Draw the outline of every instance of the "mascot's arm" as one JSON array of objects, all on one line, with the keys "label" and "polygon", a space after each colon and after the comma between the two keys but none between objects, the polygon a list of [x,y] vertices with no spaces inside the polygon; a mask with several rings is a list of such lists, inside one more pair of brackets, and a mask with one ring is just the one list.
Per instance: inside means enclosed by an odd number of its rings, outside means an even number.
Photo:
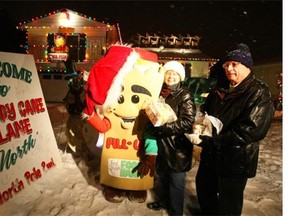
[{"label": "mascot's arm", "polygon": [[149,122],[145,129],[144,133],[144,137],[145,143],[144,142],[145,154],[148,155],[157,155],[158,153],[158,149],[157,142],[154,130],[154,126],[150,123]]},{"label": "mascot's arm", "polygon": [[107,131],[111,128],[111,124],[109,120],[105,117],[102,119],[100,117],[97,113],[94,112],[87,120],[97,131],[101,133],[105,133]]}]

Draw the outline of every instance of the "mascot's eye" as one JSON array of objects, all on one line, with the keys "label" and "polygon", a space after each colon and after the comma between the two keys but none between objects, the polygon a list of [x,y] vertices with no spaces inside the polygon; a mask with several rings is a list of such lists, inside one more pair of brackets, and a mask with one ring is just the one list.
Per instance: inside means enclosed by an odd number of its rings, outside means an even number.
[{"label": "mascot's eye", "polygon": [[124,96],[122,94],[118,99],[118,103],[120,104],[124,103]]},{"label": "mascot's eye", "polygon": [[131,99],[132,103],[138,103],[139,101],[140,100],[138,95],[133,95]]}]

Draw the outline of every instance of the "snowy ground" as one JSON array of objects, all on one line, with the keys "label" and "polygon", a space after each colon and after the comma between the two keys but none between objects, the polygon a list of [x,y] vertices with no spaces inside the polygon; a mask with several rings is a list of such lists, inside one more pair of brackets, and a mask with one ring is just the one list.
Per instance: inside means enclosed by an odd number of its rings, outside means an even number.
[{"label": "snowy ground", "polygon": [[[130,215],[137,216],[168,215],[165,211],[156,212],[148,209],[145,204],[153,199],[154,190],[148,191],[148,198],[146,202],[141,204],[132,202],[125,200],[119,204],[110,203],[104,199],[99,182],[99,174],[98,167],[94,165],[98,162],[96,161],[88,161],[83,157],[76,157],[71,154],[67,145],[65,133],[66,123],[68,116],[63,103],[47,104],[47,105],[59,150],[63,162],[62,167],[54,168],[35,184],[31,185],[29,189],[20,193],[12,199],[0,206],[0,214],[4,216],[34,216],[45,215],[54,216],[58,215],[63,216],[72,216],[76,215],[87,216]],[[243,216],[282,216],[282,123],[275,120],[267,136],[261,143],[260,159],[258,169],[257,177],[248,180],[247,186],[245,192],[245,196],[243,212]],[[195,189],[195,176],[198,166],[194,166],[187,176],[187,180],[185,202],[185,215],[193,215],[190,210],[198,207]]]}]

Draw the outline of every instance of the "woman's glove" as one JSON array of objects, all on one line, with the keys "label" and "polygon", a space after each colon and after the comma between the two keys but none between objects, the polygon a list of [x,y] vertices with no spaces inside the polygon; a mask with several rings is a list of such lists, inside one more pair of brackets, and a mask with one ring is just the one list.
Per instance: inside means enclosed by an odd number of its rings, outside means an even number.
[{"label": "woman's glove", "polygon": [[138,173],[141,177],[146,176],[149,172],[151,177],[154,177],[155,170],[156,160],[157,155],[145,155],[144,160],[141,161],[138,167]]}]

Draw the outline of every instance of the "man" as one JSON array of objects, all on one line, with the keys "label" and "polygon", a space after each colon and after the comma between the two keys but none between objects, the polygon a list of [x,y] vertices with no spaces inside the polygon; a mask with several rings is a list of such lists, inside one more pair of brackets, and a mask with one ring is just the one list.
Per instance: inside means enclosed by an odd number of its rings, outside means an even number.
[{"label": "man", "polygon": [[268,86],[255,78],[251,70],[253,63],[249,47],[245,44],[239,44],[235,50],[229,52],[225,58],[223,66],[229,82],[223,85],[218,86],[210,92],[205,102],[201,108],[201,111],[217,118],[223,123],[223,128],[219,134],[214,133],[213,137],[201,136],[202,142],[198,145],[202,146],[201,160],[199,166],[196,178],[196,187],[199,204],[204,215],[241,215],[243,204],[243,194],[248,178],[255,177],[257,168],[259,149],[259,141],[265,137],[272,122],[274,113],[274,108]]}]

